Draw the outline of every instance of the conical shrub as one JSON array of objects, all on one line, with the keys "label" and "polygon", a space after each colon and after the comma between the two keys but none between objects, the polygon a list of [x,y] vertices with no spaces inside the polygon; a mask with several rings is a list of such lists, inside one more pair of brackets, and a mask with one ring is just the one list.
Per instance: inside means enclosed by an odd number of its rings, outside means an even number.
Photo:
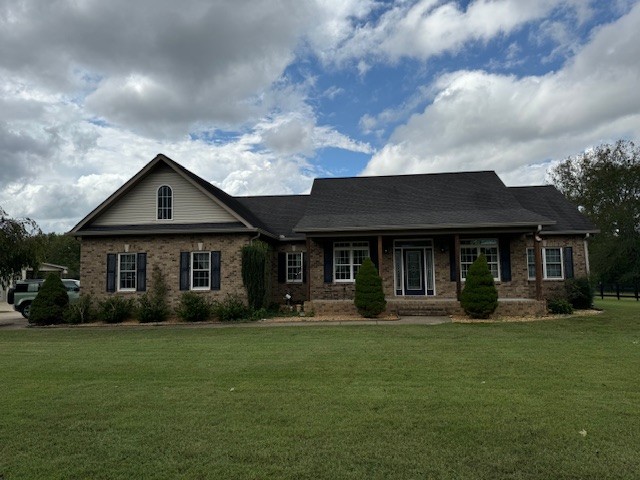
[{"label": "conical shrub", "polygon": [[386,307],[386,303],[382,286],[382,280],[376,268],[371,259],[367,258],[362,263],[356,276],[354,303],[359,313],[366,318],[370,318],[375,317],[384,311]]},{"label": "conical shrub", "polygon": [[65,287],[60,278],[55,274],[51,273],[45,280],[31,306],[29,318],[29,322],[38,325],[45,325],[62,323],[65,311],[68,307],[69,301],[68,295]]},{"label": "conical shrub", "polygon": [[485,256],[481,254],[471,266],[468,271],[466,278],[465,285],[460,298],[461,305],[465,312],[473,318],[484,319],[489,317],[496,309],[498,305],[498,295],[491,272],[487,263]]}]

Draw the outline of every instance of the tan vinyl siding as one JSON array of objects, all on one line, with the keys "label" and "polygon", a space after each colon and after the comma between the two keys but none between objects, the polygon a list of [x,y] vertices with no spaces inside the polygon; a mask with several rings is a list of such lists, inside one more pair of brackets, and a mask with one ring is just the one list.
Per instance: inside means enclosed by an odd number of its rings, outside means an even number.
[{"label": "tan vinyl siding", "polygon": [[[94,225],[116,225],[170,223],[201,223],[234,222],[239,220],[188,181],[168,167],[160,167],[152,172],[93,222]],[[156,200],[157,188],[163,185],[169,185],[173,191],[173,220],[157,220]]]}]

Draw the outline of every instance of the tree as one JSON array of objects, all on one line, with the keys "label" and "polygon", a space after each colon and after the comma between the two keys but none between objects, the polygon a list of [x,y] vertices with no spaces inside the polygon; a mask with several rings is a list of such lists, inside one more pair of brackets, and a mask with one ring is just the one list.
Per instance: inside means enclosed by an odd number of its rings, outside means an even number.
[{"label": "tree", "polygon": [[39,258],[43,261],[59,265],[65,265],[68,269],[67,277],[71,278],[79,278],[80,266],[80,241],[71,236],[52,233],[42,234],[37,236],[38,250]]},{"label": "tree", "polygon": [[485,257],[482,253],[469,268],[465,281],[465,285],[460,297],[461,306],[467,314],[473,318],[488,318],[496,309],[498,305],[498,294],[494,282],[493,277]]},{"label": "tree", "polygon": [[604,144],[576,156],[569,157],[550,170],[549,177],[552,183],[589,218],[601,230],[590,243],[590,258],[593,271],[601,281],[639,284],[640,280],[640,148],[630,141],[620,140],[614,144]]},{"label": "tree", "polygon": [[386,307],[386,303],[382,286],[382,280],[375,266],[370,258],[366,258],[361,265],[356,276],[355,283],[355,292],[354,303],[359,313],[366,318],[370,318],[375,317],[384,311]]},{"label": "tree", "polygon": [[264,307],[267,303],[269,288],[269,262],[270,258],[269,245],[263,242],[257,241],[251,244],[245,245],[242,249],[242,275],[243,283],[247,291],[248,301],[249,307],[256,310]]},{"label": "tree", "polygon": [[40,233],[37,223],[29,218],[19,219],[10,218],[5,211],[0,207],[0,285],[5,286],[24,268],[31,266],[35,268],[38,264],[37,246],[33,236]]},{"label": "tree", "polygon": [[65,311],[69,304],[69,300],[66,288],[64,286],[61,279],[54,273],[50,273],[45,280],[31,306],[29,317],[29,322],[38,325],[45,325],[62,323]]}]

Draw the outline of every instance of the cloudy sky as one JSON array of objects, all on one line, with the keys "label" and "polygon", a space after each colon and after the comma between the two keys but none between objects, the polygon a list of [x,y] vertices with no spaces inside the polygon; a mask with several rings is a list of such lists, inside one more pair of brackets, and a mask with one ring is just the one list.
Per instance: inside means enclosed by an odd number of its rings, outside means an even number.
[{"label": "cloudy sky", "polygon": [[30,216],[46,231],[65,232],[160,152],[234,195],[305,193],[317,177],[496,169],[507,185],[542,184],[549,165],[598,144],[622,138],[640,141],[640,2],[636,0],[406,0],[394,2],[362,0],[219,0],[3,0],[0,4],[0,205],[13,216]]}]

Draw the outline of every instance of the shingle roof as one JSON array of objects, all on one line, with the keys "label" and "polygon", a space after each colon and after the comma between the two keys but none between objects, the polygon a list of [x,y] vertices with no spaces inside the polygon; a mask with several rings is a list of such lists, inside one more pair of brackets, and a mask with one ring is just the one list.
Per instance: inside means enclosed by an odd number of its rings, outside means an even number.
[{"label": "shingle roof", "polygon": [[568,201],[564,195],[551,185],[544,186],[509,187],[510,191],[518,200],[523,207],[542,215],[556,220],[556,224],[545,226],[542,231],[548,233],[563,233],[567,232],[578,233],[597,233],[598,230],[588,218],[581,214],[575,205]]},{"label": "shingle roof", "polygon": [[309,199],[309,195],[281,195],[277,196],[266,196],[234,197],[237,201],[244,205],[246,209],[250,210],[267,228],[272,233],[282,239],[292,240],[295,239],[304,239],[304,235],[293,232],[293,228],[298,222],[304,213]]},{"label": "shingle roof", "polygon": [[554,223],[554,219],[524,208],[493,171],[390,176],[320,179],[315,179],[306,211],[294,230],[300,232],[396,229],[432,229],[455,228],[508,227]]}]

